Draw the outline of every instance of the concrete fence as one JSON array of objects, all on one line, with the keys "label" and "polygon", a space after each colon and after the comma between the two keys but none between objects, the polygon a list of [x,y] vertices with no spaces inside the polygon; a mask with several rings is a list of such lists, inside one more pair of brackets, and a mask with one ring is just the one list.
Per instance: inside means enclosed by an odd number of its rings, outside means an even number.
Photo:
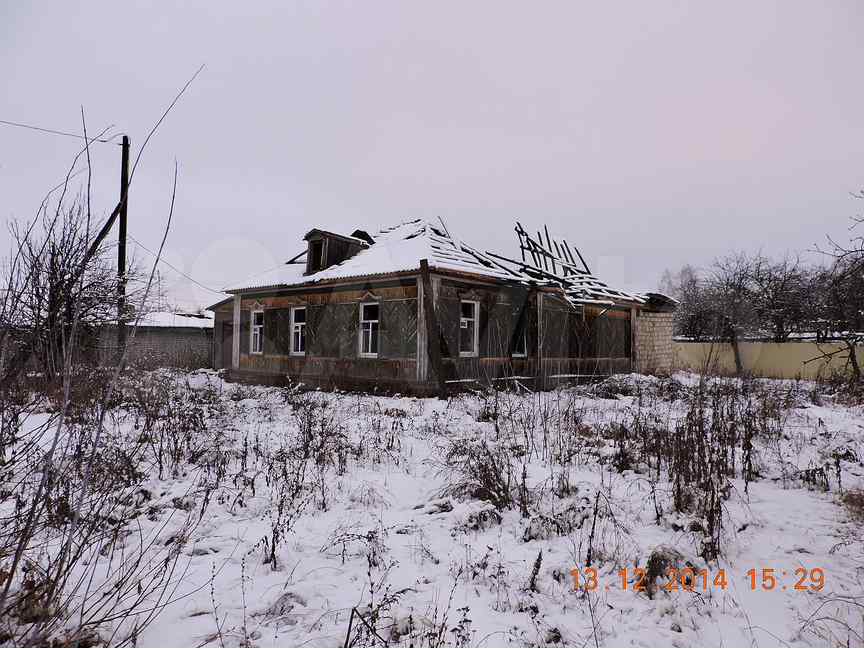
[{"label": "concrete fence", "polygon": [[[756,376],[791,379],[814,379],[840,374],[849,374],[848,357],[844,344],[833,342],[819,344],[809,341],[780,343],[764,342],[740,342],[739,347],[744,371]],[[707,370],[728,375],[735,374],[734,354],[730,343],[692,342],[674,341],[673,346],[673,365],[675,369],[701,372]],[[858,365],[864,367],[864,349],[859,347],[857,351]],[[841,351],[826,360],[822,355],[835,351]]]}]

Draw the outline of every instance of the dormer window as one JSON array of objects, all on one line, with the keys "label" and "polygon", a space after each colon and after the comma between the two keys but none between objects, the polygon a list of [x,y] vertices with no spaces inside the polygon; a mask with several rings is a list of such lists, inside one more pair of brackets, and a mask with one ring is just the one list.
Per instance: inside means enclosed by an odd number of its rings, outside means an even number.
[{"label": "dormer window", "polygon": [[331,266],[341,263],[364,249],[369,247],[371,238],[365,233],[358,230],[357,234],[366,238],[350,237],[314,228],[303,237],[308,241],[306,274],[312,274],[326,269]]},{"label": "dormer window", "polygon": [[309,243],[309,267],[308,271],[311,273],[318,272],[326,267],[326,256],[325,258],[326,249],[325,240],[323,239],[311,240]]}]

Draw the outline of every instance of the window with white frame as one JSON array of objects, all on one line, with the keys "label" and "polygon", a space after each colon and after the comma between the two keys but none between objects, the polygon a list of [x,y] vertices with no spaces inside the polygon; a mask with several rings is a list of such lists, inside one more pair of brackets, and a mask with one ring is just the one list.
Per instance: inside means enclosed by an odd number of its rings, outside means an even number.
[{"label": "window with white frame", "polygon": [[293,355],[305,355],[305,347],[306,335],[305,331],[306,325],[306,307],[295,307],[291,309],[291,321],[290,325],[291,333],[291,344],[290,353]]},{"label": "window with white frame", "polygon": [[460,356],[465,357],[474,357],[478,355],[478,325],[479,303],[475,301],[460,301],[460,329],[459,348]]},{"label": "window with white frame", "polygon": [[518,332],[514,342],[514,347],[512,351],[512,357],[527,357],[527,340],[526,329],[524,326]]},{"label": "window with white frame", "polygon": [[378,357],[379,340],[380,308],[378,303],[366,303],[360,305],[360,353],[361,357]]},{"label": "window with white frame", "polygon": [[251,318],[251,335],[250,352],[253,354],[259,354],[263,353],[264,312],[263,310],[252,311]]}]

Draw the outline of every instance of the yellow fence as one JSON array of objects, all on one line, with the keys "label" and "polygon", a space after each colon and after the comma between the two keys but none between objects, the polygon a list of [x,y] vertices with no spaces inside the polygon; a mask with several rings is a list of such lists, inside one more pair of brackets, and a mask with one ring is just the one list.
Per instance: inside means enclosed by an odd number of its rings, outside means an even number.
[{"label": "yellow fence", "polygon": [[[844,345],[838,343],[790,342],[782,343],[760,342],[740,342],[739,347],[744,371],[756,376],[793,379],[797,378],[814,379],[839,373],[848,374],[850,370],[848,363],[848,355]],[[701,372],[706,370],[723,374],[735,374],[735,362],[732,347],[727,343],[673,342],[673,365],[675,369]],[[864,367],[864,349],[858,347],[857,355],[859,366]],[[829,359],[824,359],[823,354],[840,351]]]}]

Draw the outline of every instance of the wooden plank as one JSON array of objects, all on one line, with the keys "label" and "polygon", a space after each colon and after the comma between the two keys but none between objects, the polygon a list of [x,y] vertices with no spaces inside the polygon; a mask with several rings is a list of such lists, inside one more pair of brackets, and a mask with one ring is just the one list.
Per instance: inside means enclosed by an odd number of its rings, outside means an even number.
[{"label": "wooden plank", "polygon": [[538,384],[542,390],[545,383],[543,376],[544,369],[543,358],[543,302],[544,294],[538,291],[537,298],[537,364]]},{"label": "wooden plank", "polygon": [[416,354],[417,363],[416,368],[416,380],[419,382],[426,382],[428,378],[428,355],[427,351],[428,345],[426,320],[425,316],[424,289],[424,284],[421,277],[418,276],[417,283],[417,313],[416,336],[417,347]]},{"label": "wooden plank", "polygon": [[266,308],[285,308],[297,305],[322,305],[352,303],[356,303],[362,300],[370,293],[380,300],[387,301],[402,299],[414,299],[417,295],[417,288],[413,285],[390,287],[377,287],[373,285],[367,289],[359,290],[329,291],[310,291],[289,295],[260,295],[253,297],[243,297],[242,308],[249,308],[253,304],[261,304]]},{"label": "wooden plank", "polygon": [[431,364],[434,377],[442,391],[444,391],[443,372],[440,343],[440,331],[433,301],[434,297],[427,258],[420,261],[421,279],[423,286],[423,294],[424,314],[426,326],[427,351]]},{"label": "wooden plank", "polygon": [[235,295],[233,302],[233,319],[232,342],[232,369],[238,369],[240,365],[240,338],[241,328],[240,324],[241,318],[241,295]]},{"label": "wooden plank", "polygon": [[550,258],[553,270],[553,274],[557,274],[556,260],[555,256],[551,254],[553,249],[552,246],[551,241],[548,230],[548,228],[544,223],[544,228],[546,240],[547,249],[550,254]]},{"label": "wooden plank", "polygon": [[538,249],[538,253],[543,261],[543,266],[548,273],[549,269],[547,255],[542,252],[546,252],[542,248],[542,235],[539,231],[537,232],[539,244],[536,244]]},{"label": "wooden plank", "polygon": [[[578,255],[579,259],[583,266],[587,274],[590,274],[591,272],[589,267],[582,256],[581,253],[578,248],[575,248],[576,254]],[[567,244],[565,240],[565,245],[568,245]],[[568,252],[569,250],[569,244],[568,247]]]}]

